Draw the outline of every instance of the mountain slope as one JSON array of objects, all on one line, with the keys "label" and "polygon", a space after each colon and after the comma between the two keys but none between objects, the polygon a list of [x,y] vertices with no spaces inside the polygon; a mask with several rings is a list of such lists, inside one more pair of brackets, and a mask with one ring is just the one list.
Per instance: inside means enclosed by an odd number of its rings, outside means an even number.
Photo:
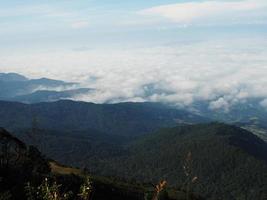
[{"label": "mountain slope", "polygon": [[30,103],[49,102],[57,101],[63,99],[69,99],[77,95],[80,95],[87,94],[93,91],[92,89],[86,88],[79,88],[81,89],[66,90],[62,91],[58,91],[42,90],[34,92],[29,94],[17,96],[9,99],[11,101],[21,102],[26,103]]},{"label": "mountain slope", "polygon": [[15,81],[27,81],[28,79],[26,77],[16,73],[0,73],[0,81],[6,81],[4,82]]},{"label": "mountain slope", "polygon": [[12,196],[11,200],[21,199],[25,199],[24,189],[26,182],[33,179],[38,180],[37,178],[42,178],[42,175],[50,172],[50,168],[47,161],[36,148],[31,146],[29,147],[21,141],[12,135],[4,129],[0,128],[0,190],[0,200],[2,192],[8,191]]},{"label": "mountain slope", "polygon": [[[46,199],[48,194],[52,194],[58,197],[64,194],[67,196],[63,199],[81,200],[80,196],[81,192],[80,187],[88,176],[88,172],[79,169],[61,165],[57,162],[48,160],[34,147],[28,146],[5,130],[5,129],[0,128],[0,162],[0,199],[18,200],[30,199],[26,198],[26,194],[31,194],[31,199],[42,199]],[[143,200],[145,194],[154,193],[154,189],[145,184],[139,184],[122,181],[114,177],[107,178],[90,174],[90,186],[94,200],[102,200],[106,199],[117,200]],[[185,200],[186,195],[184,191],[177,191],[172,190],[172,194],[174,198],[164,198],[164,200]],[[201,198],[191,194],[192,200],[200,200]],[[179,194],[179,198],[176,198],[175,194]],[[40,186],[41,183],[45,183],[45,185]],[[57,185],[51,186],[52,183]]]},{"label": "mountain slope", "polygon": [[193,155],[190,164],[191,177],[198,177],[197,182],[190,187],[194,192],[203,196],[207,199],[214,200],[250,199],[265,200],[267,188],[267,144],[262,140],[253,134],[241,128],[218,123],[210,123],[212,124],[188,125],[162,129],[156,133],[150,134],[131,140],[100,133],[91,134],[95,131],[83,133],[72,132],[68,133],[46,133],[43,139],[46,153],[53,158],[65,164],[80,167],[86,167],[90,172],[104,176],[113,176],[128,180],[136,180],[139,182],[148,182],[157,183],[159,180],[166,179],[171,186],[175,186],[178,190],[185,189],[186,176],[183,167],[186,163],[188,151]]},{"label": "mountain slope", "polygon": [[[116,176],[120,176],[125,178],[156,182],[164,177],[172,186],[182,187],[186,178],[183,169],[188,152],[192,152],[192,176],[197,176],[198,180],[196,184],[192,186],[193,190],[209,199],[215,200],[222,199],[255,199],[262,200],[266,199],[267,191],[267,144],[263,141],[248,131],[232,126],[214,123],[213,124],[184,126],[167,129],[164,129],[155,134],[150,135],[140,139],[127,147],[127,153],[121,156],[113,157],[107,157],[100,162],[95,170],[99,173],[104,172],[110,173]],[[93,161],[88,160],[87,164],[90,170],[94,168]]]},{"label": "mountain slope", "polygon": [[24,129],[31,128],[34,120],[38,122],[38,127],[41,129],[55,130],[62,131],[66,130],[70,131],[75,130],[85,131],[89,129],[94,129],[105,133],[117,135],[139,135],[153,131],[160,127],[168,127],[183,123],[194,123],[207,121],[206,119],[182,110],[173,109],[160,104],[152,103],[131,103],[109,104],[97,104],[81,102],[67,101],[62,101],[47,103],[41,103],[29,105],[25,104],[10,102],[6,102],[0,101],[0,126],[1,126],[11,129]]},{"label": "mountain slope", "polygon": [[78,83],[66,82],[59,80],[55,80],[46,78],[34,79],[29,79],[19,74],[13,73],[0,73],[0,100],[8,101],[12,101],[26,103],[30,103],[49,102],[58,101],[62,99],[74,99],[78,96],[83,95],[87,95],[94,90],[93,89],[87,88],[80,88]]},{"label": "mountain slope", "polygon": [[28,79],[25,77],[21,75],[13,73],[7,74],[1,73],[0,76],[0,99],[4,100],[8,100],[17,96],[29,94],[35,91],[40,90],[45,90],[43,89],[50,90],[48,89],[53,90],[60,88],[61,90],[76,86],[78,84],[76,83],[69,83],[62,81],[49,79],[45,78],[35,79]]}]

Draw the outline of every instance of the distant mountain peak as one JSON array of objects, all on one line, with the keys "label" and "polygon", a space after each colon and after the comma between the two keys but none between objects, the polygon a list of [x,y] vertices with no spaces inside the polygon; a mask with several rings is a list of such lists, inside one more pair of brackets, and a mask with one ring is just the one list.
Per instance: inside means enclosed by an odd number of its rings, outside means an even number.
[{"label": "distant mountain peak", "polygon": [[0,81],[8,82],[11,81],[25,81],[30,80],[24,76],[17,73],[0,73]]},{"label": "distant mountain peak", "polygon": [[70,99],[79,95],[88,94],[89,90],[92,91],[92,89],[88,88],[80,88],[79,83],[73,82],[67,82],[60,80],[56,80],[43,77],[38,79],[29,79],[20,74],[14,73],[0,73],[0,100],[11,101],[17,101],[25,103],[31,103],[46,102],[57,101],[61,99]]}]

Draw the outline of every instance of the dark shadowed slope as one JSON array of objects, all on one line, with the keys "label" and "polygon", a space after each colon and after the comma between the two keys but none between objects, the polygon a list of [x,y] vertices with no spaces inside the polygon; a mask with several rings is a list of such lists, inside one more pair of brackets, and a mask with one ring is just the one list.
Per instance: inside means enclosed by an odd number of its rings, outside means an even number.
[{"label": "dark shadowed slope", "polygon": [[43,138],[44,150],[51,157],[61,162],[69,165],[83,167],[85,166],[92,172],[99,175],[120,177],[124,179],[157,183],[159,180],[166,179],[171,186],[175,186],[179,189],[184,188],[186,177],[183,168],[188,152],[192,152],[191,177],[198,176],[198,181],[190,187],[194,192],[211,200],[215,200],[222,199],[226,200],[239,199],[250,199],[265,200],[267,188],[267,144],[261,139],[249,132],[238,127],[217,123],[212,124],[190,125],[163,129],[153,134],[146,135],[136,139],[132,142],[123,140],[119,137],[98,133],[94,131],[82,133],[76,132],[64,133],[60,134],[56,132],[46,133]]},{"label": "dark shadowed slope", "polygon": [[61,101],[49,103],[41,103],[29,105],[18,103],[6,102],[0,101],[0,126],[6,127],[10,129],[26,129],[31,127],[33,120],[37,120],[39,128],[43,129],[64,131],[65,130],[76,130],[85,131],[89,129],[94,129],[105,133],[119,135],[139,135],[153,131],[160,127],[167,127],[185,123],[194,123],[207,121],[206,119],[182,110],[173,109],[163,105],[155,103],[131,103],[109,104],[97,104],[81,102],[65,101]]},{"label": "dark shadowed slope", "polygon": [[[37,149],[31,146],[28,146],[18,139],[13,136],[5,130],[0,128],[0,178],[0,199],[11,200],[42,199],[47,199],[48,195],[56,195],[57,199],[65,194],[67,198],[65,199],[77,200],[81,200],[80,196],[81,192],[80,186],[82,185],[88,176],[88,172],[83,170],[62,165],[57,162],[46,159]],[[152,194],[154,190],[148,184],[139,184],[121,181],[114,177],[106,178],[90,174],[90,178],[91,182],[90,187],[93,200],[104,200],[108,199],[113,200],[143,200],[146,193],[147,194]],[[182,191],[172,190],[171,196],[174,198],[164,198],[164,200],[185,200],[186,193]],[[198,200],[202,199],[190,193],[191,200]],[[46,184],[39,187],[42,182]],[[57,184],[52,186],[52,184]]]},{"label": "dark shadowed slope", "polygon": [[213,124],[185,126],[161,130],[157,133],[142,138],[132,144],[127,148],[128,152],[122,156],[112,157],[107,157],[95,167],[96,164],[92,161],[88,160],[87,164],[89,168],[91,167],[99,173],[103,172],[131,179],[136,179],[144,181],[152,181],[156,182],[162,178],[167,180],[171,185],[182,186],[186,178],[183,168],[188,151],[192,153],[192,176],[198,176],[198,182],[191,188],[196,192],[203,195],[208,199],[218,200],[219,199],[252,199],[265,200],[267,193],[267,144],[263,141],[248,131],[232,126],[214,123]]}]

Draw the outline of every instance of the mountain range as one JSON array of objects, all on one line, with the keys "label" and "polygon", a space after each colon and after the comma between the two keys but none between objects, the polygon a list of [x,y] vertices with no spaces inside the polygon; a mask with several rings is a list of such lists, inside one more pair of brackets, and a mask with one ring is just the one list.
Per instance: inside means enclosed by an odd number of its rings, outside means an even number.
[{"label": "mountain range", "polygon": [[[81,159],[81,163],[87,161],[87,166],[96,173],[102,173],[105,175],[113,175],[129,179],[150,182],[156,182],[161,179],[166,179],[171,186],[182,189],[187,180],[188,176],[192,177],[197,177],[198,181],[194,184],[190,185],[193,191],[209,199],[265,199],[267,190],[267,144],[256,136],[245,130],[235,126],[231,126],[219,123],[213,123],[209,124],[188,125],[171,128],[166,128],[133,141],[121,150],[119,154],[103,157],[95,163],[94,159]],[[188,172],[185,172],[185,167],[189,167]]]},{"label": "mountain range", "polygon": [[207,119],[183,110],[176,109],[157,103],[130,103],[108,104],[97,104],[82,102],[77,102],[65,100],[55,102],[32,104],[27,104],[12,102],[0,101],[0,126],[13,130],[22,129],[28,129],[32,127],[34,121],[36,121],[40,129],[65,131],[66,130],[84,131],[91,130],[96,130],[104,133],[116,135],[141,135],[155,130],[160,127],[167,127],[174,126],[178,124],[190,124],[210,121]]},{"label": "mountain range", "polygon": [[[220,123],[206,123],[208,124],[186,125],[182,125],[171,128],[165,128],[155,132],[134,138],[125,139],[125,137],[108,135],[95,132],[94,133],[48,131],[42,130],[35,137],[41,139],[37,145],[47,156],[66,165],[82,168],[94,175],[109,177],[115,177],[119,180],[129,181],[138,185],[142,184],[149,185],[148,183],[156,184],[160,180],[166,180],[170,188],[175,191],[189,191],[197,196],[201,196],[208,200],[229,199],[252,199],[265,200],[267,188],[267,143],[262,140],[253,134],[241,128]],[[23,132],[16,134],[25,141],[31,142],[31,138],[27,137],[29,133]],[[186,200],[177,196],[173,199]],[[197,180],[192,183],[191,180]]]},{"label": "mountain range", "polygon": [[22,75],[14,73],[0,73],[0,100],[16,101],[20,102],[29,103],[47,102],[56,101],[62,99],[66,99],[74,97],[76,95],[86,94],[91,92],[92,89],[86,88],[80,88],[78,83],[71,82],[67,82],[45,78],[35,79],[29,79]]},{"label": "mountain range", "polygon": [[[79,100],[79,97],[90,95],[97,90],[93,88],[82,88],[79,83],[67,82],[45,78],[35,79],[30,79],[22,75],[14,73],[0,73],[0,100],[19,102],[29,104],[47,102],[53,102],[66,99],[73,100]],[[263,100],[262,98],[249,98],[245,101],[241,101],[238,103],[231,105],[228,110],[220,109],[211,109],[208,101],[197,101],[188,106],[181,108],[179,108],[203,117],[232,124],[237,123],[247,124],[244,127],[255,125],[260,128],[267,129],[266,125],[267,123],[267,110],[263,108],[260,104]],[[156,90],[151,84],[144,87],[147,95],[160,94],[160,91]],[[168,105],[175,107],[174,105]]]},{"label": "mountain range", "polygon": [[[44,78],[38,79],[29,79],[21,75],[13,73],[5,74],[1,73],[0,78],[0,126],[13,133],[13,136],[3,129],[0,129],[0,146],[5,143],[7,138],[20,145],[25,153],[29,150],[27,145],[33,145],[53,161],[52,168],[64,170],[64,165],[68,165],[68,170],[76,173],[78,169],[70,167],[81,168],[95,176],[108,177],[113,180],[112,185],[104,183],[106,192],[106,186],[113,191],[114,185],[121,181],[128,186],[119,193],[127,193],[138,185],[137,198],[134,193],[130,192],[131,199],[140,199],[140,190],[144,185],[155,184],[162,180],[166,180],[172,192],[171,199],[186,200],[185,193],[194,194],[191,199],[201,199],[198,196],[208,200],[245,200],[249,199],[265,200],[267,196],[267,129],[266,125],[267,113],[259,104],[262,99],[249,99],[245,102],[234,105],[227,111],[209,109],[209,103],[203,101],[195,102],[189,107],[178,107],[164,103],[143,102],[139,103],[130,102],[111,104],[99,104],[69,100],[78,95],[87,95],[95,90],[90,88],[80,88],[78,83],[72,83]],[[48,163],[37,149],[31,149],[45,171]],[[25,164],[32,166],[39,165],[29,158]],[[16,171],[22,178],[21,185],[26,179],[15,166]],[[128,181],[135,184],[129,186]],[[12,188],[11,193],[17,193]],[[37,178],[44,178],[39,174]],[[100,188],[104,187],[101,182]],[[175,195],[178,190],[179,196]]]},{"label": "mountain range", "polygon": [[[49,199],[56,199],[81,200],[80,196],[81,196],[80,190],[88,179],[88,172],[83,170],[62,165],[57,162],[47,158],[37,149],[35,147],[27,145],[4,129],[0,128],[0,153],[1,157],[0,168],[0,200]],[[149,187],[135,184],[98,176],[90,176],[90,185],[86,186],[93,188],[93,199],[98,200],[110,199],[113,200],[122,200],[126,199],[133,200],[143,200],[144,194],[150,191]],[[179,191],[181,195],[185,196],[185,192]],[[199,198],[194,198],[194,200],[202,200]],[[54,181],[51,185],[50,181]]]}]

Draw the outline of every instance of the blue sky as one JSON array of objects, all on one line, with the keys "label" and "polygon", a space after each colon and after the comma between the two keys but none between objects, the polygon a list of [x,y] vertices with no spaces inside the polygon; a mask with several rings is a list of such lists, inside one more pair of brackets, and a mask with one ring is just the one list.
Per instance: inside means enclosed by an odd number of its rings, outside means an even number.
[{"label": "blue sky", "polygon": [[[259,0],[251,0],[239,1],[235,4],[231,1],[217,1],[217,6],[211,1],[148,0],[150,1],[137,0],[133,1],[123,0],[104,0],[100,1],[92,0],[74,0],[43,1],[29,0],[23,1],[11,0],[11,1],[0,1],[0,24],[1,28],[0,37],[0,41],[3,45],[1,51],[5,47],[15,48],[19,49],[22,46],[28,46],[33,49],[44,48],[57,48],[61,46],[65,48],[74,48],[86,44],[93,46],[112,45],[120,43],[122,45],[150,42],[158,44],[177,40],[212,39],[216,36],[219,37],[233,37],[263,35],[267,32],[266,24],[267,16],[266,12],[267,6],[265,1]],[[187,13],[181,13],[180,7]],[[239,11],[240,6],[246,7]]]},{"label": "blue sky", "polygon": [[[42,76],[80,82],[85,86],[97,88],[100,92],[91,96],[79,97],[85,100],[98,102],[126,100],[141,101],[147,100],[154,101],[173,101],[178,103],[187,104],[195,100],[204,99],[217,103],[227,108],[235,102],[250,97],[267,97],[265,90],[261,87],[266,85],[267,67],[267,0],[261,0],[183,0],[85,0],[48,0],[44,1],[36,0],[14,0],[6,1],[0,0],[0,72],[8,72],[15,71],[31,77],[38,77]],[[164,97],[156,93],[144,99],[145,87],[152,84],[159,89],[168,91]],[[97,77],[94,83],[91,77]]]}]

